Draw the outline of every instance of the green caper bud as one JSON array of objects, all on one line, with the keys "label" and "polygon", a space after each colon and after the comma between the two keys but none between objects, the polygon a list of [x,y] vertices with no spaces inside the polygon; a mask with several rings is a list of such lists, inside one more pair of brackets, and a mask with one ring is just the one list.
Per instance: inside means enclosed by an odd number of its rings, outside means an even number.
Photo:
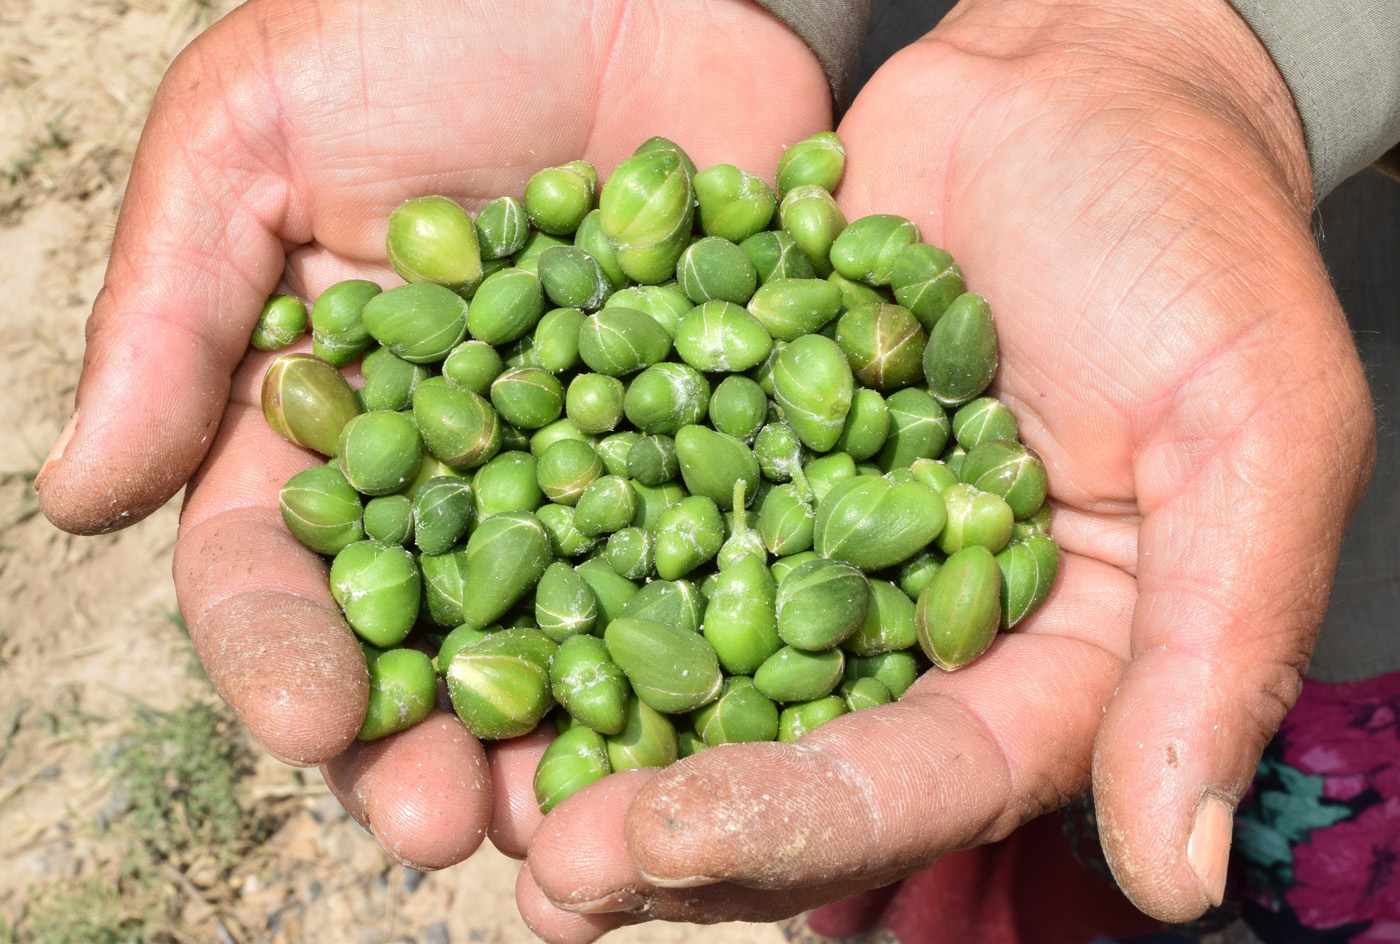
[{"label": "green caper bud", "polygon": [[819,132],[787,148],[778,163],[776,172],[779,195],[785,195],[799,186],[812,185],[831,191],[836,188],[844,171],[845,155],[844,146],[835,132]]},{"label": "green caper bud", "polygon": [[607,474],[627,477],[627,460],[631,446],[641,439],[641,434],[631,430],[623,430],[606,437],[597,444],[596,451],[602,460]]},{"label": "green caper bud", "polygon": [[916,620],[919,643],[925,654],[941,669],[952,670],[967,664],[983,653],[995,638],[1001,621],[1000,602],[1000,572],[993,554],[985,547],[974,545],[952,553],[922,592],[917,605]]},{"label": "green caper bud", "polygon": [[974,399],[985,390],[995,376],[997,365],[997,341],[991,310],[985,298],[973,293],[965,293],[953,301],[933,329],[924,353],[923,367],[930,391],[942,404],[956,406]]},{"label": "green caper bud", "polygon": [[690,244],[681,255],[676,267],[676,279],[683,292],[697,305],[714,300],[730,302],[742,306],[748,302],[757,285],[757,271],[747,254],[733,242],[717,236],[707,236]]},{"label": "green caper bud", "polygon": [[789,573],[778,587],[776,601],[778,633],[787,645],[806,650],[817,651],[833,648],[858,630],[866,617],[870,595],[867,578],[852,565],[842,561],[819,558],[801,565]]},{"label": "green caper bud", "polygon": [[864,570],[876,570],[892,566],[910,557],[934,540],[944,527],[948,514],[939,495],[920,482],[893,482],[880,477],[858,476],[838,484],[830,490],[817,506],[814,530],[814,548],[824,556],[846,561]]},{"label": "green caper bud", "polygon": [[563,411],[564,399],[564,388],[553,373],[538,367],[519,367],[506,370],[492,384],[490,394],[492,403],[502,418],[520,429],[537,429],[557,419]]},{"label": "green caper bud", "polygon": [[1048,534],[1053,514],[1053,506],[1047,501],[1033,514],[1027,518],[1018,520],[1013,527],[1013,540],[1023,540],[1031,534],[1037,533]]},{"label": "green caper bud", "polygon": [[521,338],[534,329],[544,312],[544,295],[539,278],[534,273],[519,267],[513,267],[500,270],[487,277],[477,291],[467,314],[467,328],[472,337],[494,345],[500,345]]},{"label": "green caper bud", "polygon": [[761,692],[777,702],[800,702],[824,697],[832,692],[843,679],[845,656],[843,650],[836,648],[819,651],[810,651],[785,645],[762,663],[753,676],[756,686]]},{"label": "green caper bud", "polygon": [[831,695],[826,697],[787,705],[780,714],[778,741],[785,743],[791,743],[823,724],[848,712],[844,698],[839,695]]},{"label": "green caper bud", "polygon": [[361,317],[367,303],[381,291],[377,284],[364,280],[345,280],[331,285],[316,299],[310,315],[312,328],[314,354],[337,367],[345,366],[365,352],[373,341]]},{"label": "green caper bud", "polygon": [[999,495],[1007,502],[1016,518],[1025,518],[1035,513],[1044,504],[1048,483],[1047,472],[1042,461],[1034,451],[1017,442],[1005,440],[987,440],[969,448],[959,474],[963,481],[983,491]]},{"label": "green caper bud", "polygon": [[408,283],[432,283],[455,289],[477,282],[483,277],[476,224],[457,203],[443,196],[427,196],[403,202],[390,213],[386,238],[387,257],[394,270]]},{"label": "green caper bud", "polygon": [[411,480],[422,459],[422,445],[417,428],[407,414],[391,411],[376,411],[358,415],[346,423],[341,433],[338,454],[340,468],[349,482],[360,492],[367,495],[383,495],[401,490]]},{"label": "green caper bud", "polygon": [[593,371],[613,376],[624,376],[661,361],[671,352],[672,338],[651,316],[634,309],[611,306],[589,316],[580,329],[579,350],[581,359]]},{"label": "green caper bud", "polygon": [[402,359],[386,348],[380,347],[375,350],[374,367],[372,373],[362,367],[366,382],[359,392],[360,400],[366,411],[377,410],[403,410],[411,408],[412,394],[419,383],[428,378],[429,374],[427,367]]},{"label": "green caper bud", "polygon": [[832,271],[825,280],[839,290],[843,310],[852,310],[890,303],[891,300],[887,292],[847,278],[837,271]]},{"label": "green caper bud", "polygon": [[619,618],[648,620],[682,628],[692,632],[699,632],[706,603],[695,584],[686,580],[669,580],[653,579],[642,585],[641,589],[622,607]]},{"label": "green caper bud", "polygon": [[922,378],[922,364],[927,336],[915,317],[899,305],[883,304],[847,311],[838,321],[834,338],[845,354],[855,376],[864,386],[882,390],[893,390],[917,384]]},{"label": "green caper bud", "polygon": [[446,552],[465,536],[473,521],[475,512],[472,488],[466,480],[456,476],[442,476],[431,479],[420,488],[412,501],[413,530],[418,547],[424,554],[440,554]]},{"label": "green caper bud", "polygon": [[674,141],[666,137],[657,135],[647,139],[635,149],[634,155],[641,155],[651,152],[662,151],[674,154],[689,177],[694,178],[697,173],[697,168],[690,156]]},{"label": "green caper bud", "polygon": [[789,343],[779,356],[773,370],[774,397],[784,411],[785,418],[804,445],[817,452],[829,451],[839,439],[854,393],[854,378],[844,354],[835,342],[818,335],[807,335]]},{"label": "green caper bud", "polygon": [[618,262],[616,250],[608,240],[601,226],[599,210],[595,209],[585,215],[574,234],[574,245],[585,251],[597,261],[609,283],[609,293],[614,292],[629,285],[630,281]]},{"label": "green caper bud", "polygon": [[421,590],[421,575],[412,555],[399,545],[364,540],[348,545],[336,554],[330,569],[330,589],[333,597],[344,613],[346,621],[359,637],[372,645],[382,648],[394,647],[406,637],[417,617]]},{"label": "green caper bud", "polygon": [[898,303],[912,312],[919,320],[927,332],[931,333],[948,306],[966,290],[961,270],[948,253],[938,247],[925,243],[914,243],[904,248],[900,253],[890,274],[890,285]]},{"label": "green caper bud", "polygon": [[722,685],[720,666],[714,650],[702,635],[683,628],[647,620],[619,618],[607,625],[603,636],[609,655],[622,668],[638,697],[659,712],[678,713],[692,710],[708,703],[718,696]]},{"label": "green caper bud", "polygon": [[631,308],[649,315],[673,338],[683,317],[691,310],[694,305],[674,281],[655,285],[640,285],[628,287],[614,293],[607,301],[604,307],[618,307]]},{"label": "green caper bud", "polygon": [[675,442],[680,471],[687,490],[693,495],[709,497],[723,510],[732,510],[736,484],[743,480],[750,495],[756,489],[760,475],[758,462],[752,451],[738,439],[700,425],[687,425],[676,432]]},{"label": "green caper bud", "polygon": [[747,309],[775,339],[790,342],[819,330],[838,316],[842,302],[840,289],[829,281],[816,278],[779,278],[775,277],[758,288],[748,302]]},{"label": "green caper bud", "polygon": [[524,193],[524,208],[537,229],[552,235],[564,235],[573,233],[584,217],[593,207],[597,177],[591,165],[581,160],[560,166],[545,168],[535,173],[527,182]]},{"label": "green caper bud", "polygon": [[728,569],[744,558],[751,556],[756,557],[766,566],[766,549],[760,535],[756,529],[757,515],[746,509],[747,500],[747,482],[741,477],[735,482],[732,503],[733,510],[724,515],[727,532],[726,539],[717,555],[717,563],[721,570]]},{"label": "green caper bud", "polygon": [[972,400],[957,408],[952,418],[952,430],[958,444],[969,450],[981,442],[992,440],[1016,441],[1018,437],[1018,426],[1015,416],[1005,404],[993,397],[984,396]]},{"label": "green caper bud", "polygon": [[466,556],[465,547],[458,547],[439,555],[418,554],[417,562],[422,575],[422,607],[429,622],[438,626],[457,626],[463,622],[462,607],[466,573]]},{"label": "green caper bud", "polygon": [[308,314],[305,306],[300,299],[290,295],[277,295],[268,299],[261,311],[250,338],[250,345],[257,350],[266,351],[280,350],[294,343],[305,334],[308,323]]},{"label": "green caper bud", "polygon": [[856,711],[861,709],[890,703],[893,699],[891,694],[884,684],[877,679],[866,677],[843,682],[840,688],[839,693],[848,711]]},{"label": "green caper bud", "polygon": [[572,506],[556,504],[548,504],[537,509],[537,516],[548,534],[553,555],[563,558],[575,558],[591,552],[597,546],[597,539],[583,534],[573,525],[574,511]]},{"label": "green caper bud", "polygon": [[912,466],[917,459],[929,459],[938,457],[949,440],[951,425],[944,408],[924,390],[910,387],[897,391],[885,399],[890,418],[890,431],[877,458],[878,465],[885,470]]},{"label": "green caper bud", "polygon": [[480,521],[465,547],[467,569],[463,585],[462,618],[459,622],[481,628],[496,621],[537,584],[553,557],[549,536],[537,518],[531,513],[510,511],[501,513]]},{"label": "green caper bud", "polygon": [[564,439],[580,441],[592,447],[596,442],[596,437],[581,430],[568,418],[564,417],[546,425],[533,433],[528,439],[528,450],[537,460],[554,443]]},{"label": "green caper bud", "polygon": [[852,221],[831,246],[830,261],[835,270],[847,278],[870,285],[881,286],[890,284],[891,274],[901,252],[907,247],[920,241],[921,236],[917,225],[903,217],[887,214],[875,214]]},{"label": "green caper bud", "polygon": [[636,494],[638,506],[633,525],[656,534],[661,515],[666,509],[687,497],[684,488],[677,482],[669,482],[653,487],[636,480],[632,480],[633,489]]},{"label": "green caper bud", "polygon": [[408,495],[403,493],[375,497],[365,504],[363,522],[365,535],[374,540],[405,545],[414,539],[414,526],[413,501]]},{"label": "green caper bud", "polygon": [[675,479],[679,473],[679,464],[674,439],[668,436],[644,436],[628,450],[627,465],[627,475],[632,479],[654,487]]},{"label": "green caper bud", "polygon": [[493,626],[481,630],[465,625],[456,627],[442,638],[435,661],[438,676],[445,676],[452,660],[459,651],[481,640],[494,631],[499,631],[501,627]]},{"label": "green caper bud", "polygon": [[888,436],[891,424],[889,411],[884,399],[876,390],[858,387],[853,396],[852,404],[835,447],[860,462],[870,459],[879,453]]},{"label": "green caper bud", "polygon": [[857,476],[858,472],[854,461],[847,453],[833,452],[815,458],[806,463],[802,470],[806,484],[811,493],[814,507],[819,506],[829,493],[838,485]]},{"label": "green caper bud", "polygon": [[705,608],[702,632],[713,648],[726,672],[737,675],[750,674],[782,646],[777,627],[776,608],[776,582],[760,557],[749,556],[719,572]]},{"label": "green caper bud", "polygon": [[653,150],[628,158],[618,165],[602,190],[599,201],[601,227],[616,250],[619,263],[625,273],[636,282],[655,284],[671,277],[680,256],[688,243],[693,221],[694,195],[690,174],[674,151]]},{"label": "green caper bud", "polygon": [[1014,513],[1004,499],[993,493],[982,491],[970,485],[958,484],[948,488],[941,495],[947,514],[947,521],[936,542],[940,551],[948,555],[970,546],[982,546],[993,554],[1001,550],[1010,540],[1014,518]]},{"label": "green caper bud", "polygon": [[545,750],[536,768],[533,781],[534,794],[541,813],[546,814],[570,795],[611,773],[604,736],[591,728],[581,724],[572,727],[555,738]]},{"label": "green caper bud", "polygon": [[540,630],[556,642],[562,643],[571,636],[592,632],[598,617],[598,604],[588,584],[564,560],[551,563],[539,580],[534,597],[534,616]]},{"label": "green caper bud", "polygon": [[845,678],[847,682],[861,678],[874,678],[880,681],[895,699],[901,697],[919,676],[919,663],[914,650],[905,649],[867,657],[849,656],[846,662]]},{"label": "green caper bud", "polygon": [[598,261],[585,250],[574,246],[551,247],[541,254],[539,262],[539,277],[546,295],[557,306],[581,309],[587,311],[597,310],[612,291],[612,286]]},{"label": "green caper bud", "polygon": [[530,234],[521,250],[514,255],[511,261],[514,268],[522,269],[538,276],[538,260],[545,250],[555,247],[572,245],[567,237],[548,234],[540,230],[534,230]]},{"label": "green caper bud", "polygon": [[675,435],[682,427],[697,423],[705,415],[711,394],[710,383],[699,370],[687,364],[667,362],[653,365],[640,372],[628,385],[623,403],[624,412],[628,420],[641,431],[655,435]]},{"label": "green caper bud", "polygon": [[491,383],[504,369],[503,361],[494,347],[484,341],[470,340],[460,344],[452,350],[442,364],[442,375],[450,385],[484,396],[489,389]]},{"label": "green caper bud", "polygon": [[303,545],[320,554],[334,555],[348,545],[364,538],[365,534],[362,524],[363,509],[359,495],[336,466],[318,465],[305,469],[291,477],[279,492],[279,510],[288,529]]},{"label": "green caper bud", "polygon": [[491,201],[482,207],[475,220],[480,254],[483,260],[499,260],[512,255],[522,249],[530,233],[530,224],[524,206],[512,197],[506,196]]},{"label": "green caper bud", "polygon": [[699,370],[710,372],[735,372],[747,370],[764,362],[772,348],[772,337],[762,323],[742,307],[729,301],[714,300],[699,304],[682,320],[675,337],[675,352],[689,365]]},{"label": "green caper bud", "polygon": [[478,521],[506,512],[532,512],[544,503],[545,498],[538,483],[538,460],[529,453],[513,451],[501,453],[478,469],[473,480]]},{"label": "green caper bud", "polygon": [[434,706],[437,690],[437,678],[430,657],[419,651],[405,647],[381,651],[370,649],[366,652],[369,678],[369,693],[366,717],[357,735],[360,741],[375,740],[406,729],[426,719]]},{"label": "green caper bud", "polygon": [[587,486],[575,504],[574,526],[584,534],[595,537],[617,531],[632,523],[636,510],[636,496],[630,481],[621,477],[608,475],[599,477]]},{"label": "green caper bud", "polygon": [[533,356],[538,366],[555,373],[573,370],[581,363],[578,348],[579,331],[586,317],[581,310],[574,308],[555,308],[545,313],[537,324],[532,337]]},{"label": "green caper bud", "polygon": [[910,648],[918,644],[914,601],[899,587],[885,580],[869,580],[870,598],[865,619],[855,633],[841,643],[842,647],[853,654],[864,656]]},{"label": "green caper bud", "polygon": [[638,595],[640,589],[637,583],[616,573],[603,555],[588,559],[575,567],[575,572],[587,583],[595,598],[598,608],[597,626],[605,627],[620,617],[627,604]]},{"label": "green caper bud", "polygon": [[626,724],[621,734],[607,737],[605,741],[611,767],[614,771],[647,767],[665,767],[675,762],[679,755],[679,741],[676,729],[671,719],[650,706],[642,699],[635,697],[629,699]]},{"label": "green caper bud", "polygon": [[741,241],[740,246],[754,264],[761,286],[774,279],[812,279],[817,275],[810,261],[791,236],[781,230],[770,230],[755,234]]},{"label": "green caper bud", "polygon": [[575,440],[566,439],[553,443],[538,460],[536,468],[537,485],[549,500],[564,505],[574,505],[588,486],[603,473],[603,463],[595,451],[585,443]]},{"label": "green caper bud", "polygon": [[605,374],[591,373],[576,374],[570,382],[565,401],[565,414],[581,431],[591,434],[601,434],[613,430],[621,420],[623,413],[625,387],[620,379]]},{"label": "green caper bud", "polygon": [[547,668],[528,656],[488,645],[494,637],[505,635],[504,631],[490,636],[458,652],[449,665],[446,676],[449,692],[455,711],[470,733],[482,740],[502,739],[520,736],[534,729],[553,704]]},{"label": "green caper bud", "polygon": [[444,382],[434,383],[424,381],[415,389],[412,399],[413,420],[429,453],[452,468],[462,469],[473,468],[491,459],[501,449],[501,425],[496,411],[484,398],[466,389],[455,388]]},{"label": "green caper bud", "polygon": [[697,711],[693,718],[696,729],[709,745],[774,741],[778,737],[779,711],[773,701],[758,690],[750,677],[735,676],[726,680],[720,696],[713,702]]},{"label": "green caper bud", "polygon": [[365,304],[362,315],[365,327],[374,339],[405,360],[415,364],[435,363],[443,360],[464,339],[467,324],[466,303],[456,294],[438,284],[424,283],[400,286],[374,296]]},{"label": "green caper bud", "polygon": [[732,375],[725,378],[715,389],[708,406],[708,416],[714,428],[745,442],[751,441],[764,425],[767,415],[768,400],[760,386],[748,377]]},{"label": "green caper bud", "polygon": [[753,451],[766,478],[774,482],[787,482],[793,479],[794,474],[801,473],[802,445],[795,432],[786,423],[770,422],[764,426],[754,438]]},{"label": "green caper bud", "polygon": [[677,580],[713,558],[718,552],[724,540],[723,523],[720,511],[714,500],[706,496],[692,495],[661,510],[654,530],[655,542],[655,565],[658,575],[664,580]]},{"label": "green caper bud", "polygon": [[1050,592],[1058,572],[1058,547],[1047,534],[1035,533],[995,554],[995,558],[1000,572],[1001,624],[1003,628],[1010,628],[1038,609]]},{"label": "green caper bud", "polygon": [[723,238],[737,244],[767,229],[776,208],[775,193],[761,178],[743,171],[731,164],[719,164],[704,169],[692,175],[700,226],[706,236]]},{"label": "green caper bud", "polygon": [[654,571],[654,556],[653,539],[650,533],[640,528],[629,526],[613,532],[608,538],[605,551],[608,562],[618,574],[633,580],[646,580]]},{"label": "green caper bud", "polygon": [[959,483],[959,476],[940,460],[920,458],[915,460],[913,464],[908,467],[916,479],[929,487],[941,495],[948,487]]},{"label": "green caper bud", "polygon": [[592,635],[574,635],[562,641],[550,667],[550,679],[553,696],[573,718],[592,729],[606,735],[620,734],[626,725],[627,703],[631,694],[627,679],[622,670],[610,657],[604,640]]},{"label": "green caper bud", "polygon": [[758,531],[768,552],[778,556],[785,556],[812,548],[815,519],[815,513],[810,503],[803,499],[800,489],[790,484],[782,484],[770,491],[759,510]]},{"label": "green caper bud", "polygon": [[791,554],[774,561],[769,569],[776,582],[780,583],[793,570],[810,560],[818,559],[820,555],[812,550],[808,550]]},{"label": "green caper bud", "polygon": [[311,354],[290,353],[276,357],[266,373],[261,393],[262,413],[271,428],[288,441],[328,456],[336,456],[342,428],[360,412],[359,404],[347,381],[331,364]]},{"label": "green caper bud", "polygon": [[824,278],[833,271],[829,256],[832,244],[847,225],[844,215],[829,192],[820,186],[802,185],[786,191],[779,206],[779,216],[782,227],[793,239],[807,256],[818,276]]},{"label": "green caper bud", "polygon": [[943,557],[925,549],[901,564],[896,575],[901,590],[912,600],[917,600],[919,595],[941,565]]}]

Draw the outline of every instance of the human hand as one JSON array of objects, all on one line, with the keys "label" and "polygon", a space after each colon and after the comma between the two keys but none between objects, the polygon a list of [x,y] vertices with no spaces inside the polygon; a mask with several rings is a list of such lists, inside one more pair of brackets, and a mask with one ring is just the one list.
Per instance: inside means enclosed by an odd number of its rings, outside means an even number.
[{"label": "human hand", "polygon": [[423,868],[444,866],[471,854],[487,828],[491,793],[482,748],[445,712],[401,735],[366,745],[353,741],[365,712],[367,682],[363,658],[329,595],[324,562],[289,538],[276,509],[280,484],[319,458],[276,437],[259,414],[259,383],[269,356],[244,352],[263,301],[279,287],[309,299],[340,278],[370,278],[387,287],[400,281],[385,264],[384,235],[389,211],[408,197],[440,192],[471,206],[505,193],[518,195],[534,169],[583,157],[605,172],[646,138],[659,133],[681,140],[697,159],[772,167],[785,145],[830,124],[829,93],[819,64],[803,42],[778,21],[744,0],[658,5],[617,1],[586,5],[560,0],[504,4],[450,0],[253,1],[229,15],[183,53],[165,77],[143,134],[116,233],[104,288],[95,303],[74,417],[37,481],[43,510],[56,525],[79,534],[109,531],[140,520],[188,483],[174,565],[177,593],[199,656],[218,690],[270,752],[294,765],[323,764],[330,787],[397,859]]},{"label": "human hand", "polygon": [[1364,488],[1373,459],[1373,418],[1362,370],[1309,229],[1311,185],[1301,130],[1286,87],[1247,25],[1221,0],[1100,4],[968,0],[926,38],[888,61],[862,92],[839,129],[849,154],[839,200],[850,219],[870,212],[900,212],[919,223],[926,240],[948,248],[997,314],[1002,365],[993,389],[1018,413],[1023,437],[1047,461],[1062,559],[1060,582],[1042,609],[964,670],[926,675],[898,703],[836,719],[794,745],[744,745],[703,752],[669,769],[608,778],[560,804],[538,832],[516,891],[523,915],[550,942],[579,942],[643,918],[701,921],[779,918],[918,871],[948,851],[995,840],[1093,786],[1102,840],[1120,885],[1139,908],[1168,922],[1194,918],[1222,894],[1231,817],[1266,743],[1296,697],[1327,595],[1342,531]]}]

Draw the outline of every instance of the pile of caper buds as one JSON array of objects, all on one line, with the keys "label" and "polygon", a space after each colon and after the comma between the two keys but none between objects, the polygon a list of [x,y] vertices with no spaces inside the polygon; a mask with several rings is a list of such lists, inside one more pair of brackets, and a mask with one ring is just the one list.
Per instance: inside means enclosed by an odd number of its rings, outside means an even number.
[{"label": "pile of caper buds", "polygon": [[[778,189],[730,164],[697,169],[675,142],[654,137],[621,163],[600,190],[594,166],[582,160],[538,171],[522,195],[488,202],[474,218],[445,196],[411,199],[390,214],[386,255],[407,284],[385,290],[364,279],[326,288],[309,312],[313,353],[281,354],[266,373],[262,407],[271,426],[287,439],[331,458],[288,480],[279,498],[286,526],[307,547],[330,558],[330,589],[365,652],[371,689],[361,739],[385,737],[423,720],[438,699],[439,676],[464,726],[483,740],[522,736],[550,717],[558,732],[535,773],[541,810],[616,769],[666,765],[705,747],[740,741],[791,740],[848,711],[897,699],[930,664],[947,671],[968,664],[1045,600],[1058,570],[1043,461],[1020,441],[1013,412],[985,392],[997,369],[997,341],[987,300],[966,290],[959,267],[908,219],[880,213],[848,222],[831,195],[845,167],[839,138],[822,132],[787,149],[775,172]],[[309,316],[297,298],[270,299],[252,338],[256,348],[277,350],[302,336]],[[358,359],[364,386],[354,390],[340,370]]]}]

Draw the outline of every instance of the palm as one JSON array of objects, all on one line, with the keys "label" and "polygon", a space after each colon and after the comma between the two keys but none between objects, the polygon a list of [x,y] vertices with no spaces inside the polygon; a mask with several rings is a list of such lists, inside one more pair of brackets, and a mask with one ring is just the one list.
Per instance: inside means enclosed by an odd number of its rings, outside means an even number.
[{"label": "palm", "polygon": [[[958,259],[972,289],[988,296],[996,313],[1002,363],[992,391],[1010,404],[1050,472],[1055,534],[1063,549],[1060,583],[1043,609],[966,670],[925,676],[897,705],[840,719],[809,736],[810,752],[754,745],[704,753],[649,781],[638,776],[623,800],[603,794],[560,807],[530,853],[531,879],[520,895],[526,915],[549,915],[558,941],[582,940],[621,916],[580,920],[543,906],[541,896],[572,909],[619,885],[640,889],[648,914],[694,920],[783,915],[916,870],[947,850],[997,838],[1088,788],[1092,770],[1105,843],[1136,903],[1164,918],[1192,918],[1205,906],[1182,854],[1202,785],[1237,800],[1269,735],[1294,697],[1325,597],[1341,529],[1366,482],[1370,409],[1355,352],[1298,205],[1255,139],[1148,79],[1137,93],[1122,74],[1080,52],[1023,57],[971,51],[941,30],[884,65],[840,126],[849,161],[839,197],[849,219],[879,211],[905,214]],[[589,822],[599,844],[624,836],[634,863],[594,880],[567,866],[556,832],[576,850]]]}]

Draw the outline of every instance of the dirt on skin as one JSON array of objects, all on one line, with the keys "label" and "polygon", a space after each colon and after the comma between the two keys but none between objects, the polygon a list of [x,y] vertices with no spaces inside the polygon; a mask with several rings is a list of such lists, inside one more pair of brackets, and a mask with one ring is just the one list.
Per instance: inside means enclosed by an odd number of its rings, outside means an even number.
[{"label": "dirt on skin", "polygon": [[[163,70],[181,47],[234,5],[226,0],[0,0],[0,343],[0,635],[0,941],[21,940],[34,929],[36,909],[74,887],[118,888],[130,862],[118,828],[129,804],[115,792],[111,761],[136,713],[211,698],[177,619],[170,571],[179,499],[127,531],[80,539],[58,532],[39,514],[31,482],[70,412],[83,352],[83,325],[102,280],[110,238],[140,128]],[[270,835],[239,845],[236,857],[197,853],[157,865],[158,893],[176,915],[161,940],[237,942],[526,942],[535,940],[514,909],[516,864],[487,847],[462,866],[426,876],[395,866],[340,809],[314,771],[297,771],[257,754],[242,783],[250,815],[275,826]],[[768,925],[685,926],[654,924],[615,933],[615,941],[776,944],[782,936]],[[71,941],[92,915],[80,913],[90,898],[73,898]]]}]

